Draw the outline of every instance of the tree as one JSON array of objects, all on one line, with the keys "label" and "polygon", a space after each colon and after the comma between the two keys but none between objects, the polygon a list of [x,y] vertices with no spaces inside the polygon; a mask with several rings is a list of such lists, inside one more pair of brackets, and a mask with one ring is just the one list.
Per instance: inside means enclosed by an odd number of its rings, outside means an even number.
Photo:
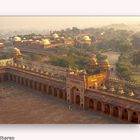
[{"label": "tree", "polygon": [[136,52],[135,52],[132,57],[132,64],[136,66],[137,68],[139,64],[140,66],[140,51]]},{"label": "tree", "polygon": [[107,55],[100,53],[97,54],[97,59],[100,61],[102,61],[106,59],[107,59]]},{"label": "tree", "polygon": [[140,49],[140,32],[135,33],[132,37],[132,43],[134,47],[134,48],[139,49]]}]

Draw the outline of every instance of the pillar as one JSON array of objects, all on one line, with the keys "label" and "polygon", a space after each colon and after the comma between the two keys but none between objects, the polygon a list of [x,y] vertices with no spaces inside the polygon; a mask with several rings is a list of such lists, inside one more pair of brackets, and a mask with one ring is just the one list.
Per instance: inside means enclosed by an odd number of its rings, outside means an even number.
[{"label": "pillar", "polygon": [[122,119],[122,116],[123,110],[120,106],[119,108],[119,118]]},{"label": "pillar", "polygon": [[1,78],[1,82],[5,81],[4,80],[4,75],[2,73]]},{"label": "pillar", "polygon": [[57,87],[56,91],[57,93],[57,97],[60,98],[60,91]]},{"label": "pillar", "polygon": [[19,84],[22,84],[22,77],[19,77]]},{"label": "pillar", "polygon": [[27,79],[23,78],[23,85],[26,86],[26,80]]},{"label": "pillar", "polygon": [[16,78],[15,82],[18,83],[18,76],[15,76],[15,80]]},{"label": "pillar", "polygon": [[44,84],[41,83],[41,92],[44,93]]},{"label": "pillar", "polygon": [[35,86],[34,81],[31,81],[32,89],[35,89]]},{"label": "pillar", "polygon": [[18,75],[17,77],[18,81],[17,79],[19,85],[20,83],[20,77]]},{"label": "pillar", "polygon": [[30,80],[27,80],[27,86],[30,87]]},{"label": "pillar", "polygon": [[105,110],[105,103],[100,103],[102,104],[101,106],[101,110],[104,114]]},{"label": "pillar", "polygon": [[48,94],[55,96],[54,95],[54,89],[51,85],[50,88],[51,93]]},{"label": "pillar", "polygon": [[94,101],[94,109],[97,110],[97,101]]},{"label": "pillar", "polygon": [[12,75],[8,74],[8,81],[11,81],[11,76]]},{"label": "pillar", "polygon": [[114,106],[110,105],[110,115],[113,116],[113,107]]},{"label": "pillar", "polygon": [[140,124],[140,113],[138,113],[138,124]]},{"label": "pillar", "polygon": [[49,90],[49,86],[47,84],[46,86],[45,93],[47,93],[48,95]]},{"label": "pillar", "polygon": [[128,121],[131,122],[132,120],[132,113],[134,113],[130,110],[128,110]]},{"label": "pillar", "polygon": [[84,102],[84,98],[81,94],[80,99],[80,107],[84,109],[85,107]]},{"label": "pillar", "polygon": [[39,84],[40,83],[36,82],[36,89],[39,90]]},{"label": "pillar", "polygon": [[63,91],[63,98],[65,101],[66,97],[66,93],[64,89]]}]

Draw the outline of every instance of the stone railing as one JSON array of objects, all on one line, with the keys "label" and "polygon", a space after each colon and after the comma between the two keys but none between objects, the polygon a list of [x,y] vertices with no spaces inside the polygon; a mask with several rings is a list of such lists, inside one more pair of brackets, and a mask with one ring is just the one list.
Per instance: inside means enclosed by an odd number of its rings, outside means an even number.
[{"label": "stone railing", "polygon": [[43,64],[38,64],[31,61],[23,60],[22,61],[18,61],[15,63],[22,65],[30,67],[33,69],[37,69],[43,71],[48,71],[46,72],[51,73],[55,75],[59,75],[66,76],[66,71],[68,71],[64,68],[57,66],[55,66],[47,64],[41,63]]},{"label": "stone railing", "polygon": [[112,77],[110,77],[109,80],[111,82],[118,83],[119,84],[126,85],[134,87],[140,88],[140,83],[137,83],[124,80],[119,79]]},{"label": "stone railing", "polygon": [[41,69],[35,68],[31,67],[33,66],[19,64],[15,63],[8,63],[6,67],[8,68],[20,70],[20,71],[33,73],[40,76],[40,77],[44,76],[42,77],[46,77],[52,80],[55,80],[65,82],[66,81],[66,77],[61,75],[50,73]]},{"label": "stone railing", "polygon": [[13,58],[8,58],[10,59],[1,59],[0,62],[0,67],[7,66],[9,64],[13,64],[14,62]]},{"label": "stone railing", "polygon": [[93,92],[98,95],[99,95],[103,96],[102,95],[113,97],[120,99],[131,101],[136,103],[140,104],[140,100],[136,98],[134,98],[127,96],[118,95],[114,93],[113,94],[106,91],[105,91],[94,89],[89,88],[85,91],[88,93],[89,92]]}]

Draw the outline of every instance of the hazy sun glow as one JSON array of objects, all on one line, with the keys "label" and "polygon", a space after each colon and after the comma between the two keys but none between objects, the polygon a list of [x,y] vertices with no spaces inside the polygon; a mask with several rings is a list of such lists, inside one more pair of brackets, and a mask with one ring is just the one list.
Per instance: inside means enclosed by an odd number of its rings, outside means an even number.
[{"label": "hazy sun glow", "polygon": [[12,16],[10,17],[6,16],[7,17],[2,16],[4,17],[0,17],[0,29],[42,29],[47,29],[53,30],[58,29],[62,29],[75,26],[76,27],[82,28],[89,27],[98,27],[111,24],[140,24],[140,16],[132,16],[134,17],[126,16],[113,16],[115,17],[109,16],[70,16],[37,16],[31,17],[33,16],[24,17],[26,16],[20,17],[16,16],[12,17]]}]

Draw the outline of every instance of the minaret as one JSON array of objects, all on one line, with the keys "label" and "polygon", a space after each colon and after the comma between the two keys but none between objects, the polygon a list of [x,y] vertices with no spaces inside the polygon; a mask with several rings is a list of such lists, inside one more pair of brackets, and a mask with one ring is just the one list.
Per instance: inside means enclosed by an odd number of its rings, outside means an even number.
[{"label": "minaret", "polygon": [[102,72],[108,72],[110,67],[110,65],[108,59],[103,60],[99,65],[101,73]]},{"label": "minaret", "polygon": [[87,73],[90,74],[94,74],[97,70],[98,65],[96,55],[92,55],[92,56],[89,60],[87,66]]},{"label": "minaret", "polygon": [[109,77],[110,75],[110,65],[108,59],[103,60],[102,63],[101,61],[99,65],[100,73],[101,74],[105,75],[104,83]]}]

